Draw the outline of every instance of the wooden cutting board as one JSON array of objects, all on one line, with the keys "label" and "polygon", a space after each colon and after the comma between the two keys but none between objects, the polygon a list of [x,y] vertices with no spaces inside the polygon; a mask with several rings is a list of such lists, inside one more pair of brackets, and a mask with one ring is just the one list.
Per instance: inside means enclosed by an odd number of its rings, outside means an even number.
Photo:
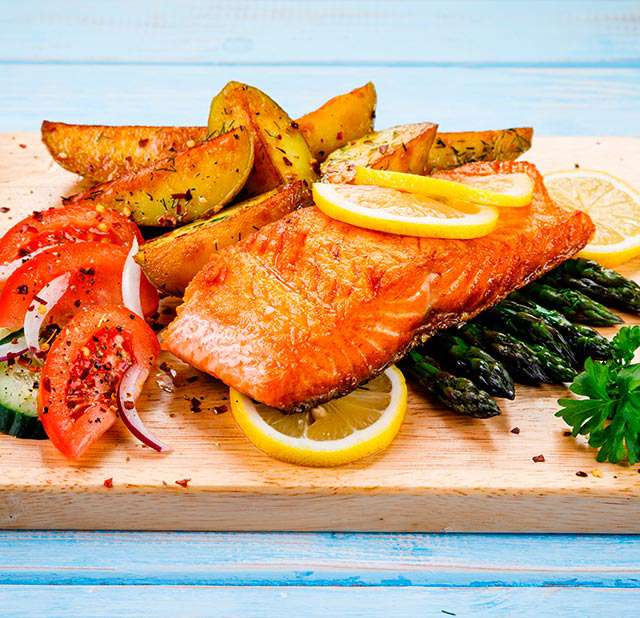
[{"label": "wooden cutting board", "polygon": [[[640,532],[640,468],[599,464],[584,443],[565,436],[566,426],[554,416],[563,388],[547,386],[536,388],[519,387],[515,402],[501,401],[503,415],[487,421],[459,418],[412,391],[407,419],[392,447],[381,454],[339,469],[307,469],[277,462],[257,451],[237,429],[230,413],[220,413],[228,403],[226,386],[167,356],[163,359],[178,372],[173,384],[162,370],[151,377],[140,403],[141,414],[151,429],[173,446],[175,451],[163,457],[140,445],[118,423],[81,464],[68,462],[47,442],[21,441],[0,435],[0,527],[75,529],[479,531],[600,532]],[[77,191],[76,177],[58,168],[41,145],[36,134],[0,135],[0,206],[11,209],[0,216],[2,231],[31,211],[57,204],[60,196]],[[527,157],[546,171],[571,168],[575,165],[609,171],[640,187],[640,138],[538,138]],[[640,279],[639,260],[620,269],[627,275]],[[189,400],[199,398],[201,411],[195,413]],[[532,457],[543,454],[545,463],[533,463]],[[186,488],[175,482],[189,479]],[[112,489],[103,483],[112,478]]]}]

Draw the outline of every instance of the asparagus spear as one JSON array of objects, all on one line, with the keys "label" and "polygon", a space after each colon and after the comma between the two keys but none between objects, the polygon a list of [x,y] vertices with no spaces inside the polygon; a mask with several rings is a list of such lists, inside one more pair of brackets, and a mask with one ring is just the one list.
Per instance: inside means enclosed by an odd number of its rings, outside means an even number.
[{"label": "asparagus spear", "polygon": [[562,313],[552,309],[548,309],[536,303],[519,292],[514,292],[509,296],[509,300],[527,307],[530,313],[552,325],[562,333],[576,352],[578,359],[583,363],[588,357],[604,360],[611,357],[611,345],[609,341],[595,330],[587,326],[573,323],[566,319]]},{"label": "asparagus spear", "polygon": [[538,385],[542,383],[555,383],[571,381],[576,374],[575,370],[559,357],[540,344],[524,342],[511,334],[492,330],[485,325],[474,321],[463,325],[460,330],[463,337],[477,345],[486,347],[490,353],[504,363],[517,381],[527,384]]},{"label": "asparagus spear", "polygon": [[531,348],[511,335],[495,331],[477,322],[470,322],[461,326],[457,332],[470,344],[485,349],[504,364],[516,381],[526,384],[537,385],[551,381]]},{"label": "asparagus spear", "polygon": [[505,330],[528,343],[541,345],[571,366],[577,365],[577,360],[575,354],[562,334],[553,326],[538,317],[531,314],[526,307],[507,301],[503,301],[482,315],[482,321],[491,324],[501,331]]},{"label": "asparagus spear", "polygon": [[585,324],[597,326],[609,326],[623,322],[620,318],[598,302],[573,289],[558,289],[547,284],[536,281],[523,288],[524,293],[546,307],[554,309],[560,312],[569,320]]},{"label": "asparagus spear", "polygon": [[500,414],[500,410],[495,401],[484,391],[479,389],[469,380],[463,377],[457,377],[440,369],[435,360],[414,350],[405,357],[401,363],[402,368],[412,377],[428,392],[438,399],[444,405],[459,414],[470,417],[486,419]]},{"label": "asparagus spear", "polygon": [[533,343],[528,343],[527,345],[533,350],[540,364],[549,378],[551,383],[572,382],[578,372],[571,366],[565,363],[564,359],[560,358],[545,347],[539,344]]},{"label": "asparagus spear", "polygon": [[431,338],[427,345],[427,349],[450,370],[469,379],[479,388],[494,396],[507,398],[512,400],[515,396],[513,380],[502,364],[477,346],[470,345],[461,338],[450,331],[445,331]]},{"label": "asparagus spear", "polygon": [[548,280],[553,283],[557,282],[579,291],[594,299],[611,306],[634,313],[640,313],[640,286],[634,282],[626,278],[615,271],[606,268],[593,261],[582,259],[571,259],[562,264],[547,275]]},{"label": "asparagus spear", "polygon": [[628,286],[636,292],[640,307],[640,287],[634,282],[629,280],[619,273],[611,269],[605,267],[594,261],[581,258],[574,258],[565,261],[551,272],[565,276],[579,278],[588,278],[606,287],[623,287]]}]

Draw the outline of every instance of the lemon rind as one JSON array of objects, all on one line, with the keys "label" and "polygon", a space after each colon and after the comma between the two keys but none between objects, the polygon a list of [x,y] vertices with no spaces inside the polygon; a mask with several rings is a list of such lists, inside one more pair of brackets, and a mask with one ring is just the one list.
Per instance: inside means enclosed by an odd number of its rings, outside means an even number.
[{"label": "lemon rind", "polygon": [[407,406],[407,389],[404,377],[397,367],[393,366],[384,371],[392,383],[391,398],[389,404],[377,421],[365,429],[355,431],[347,437],[338,440],[314,441],[307,438],[295,438],[278,432],[262,419],[255,408],[251,399],[232,388],[230,390],[231,411],[239,427],[250,441],[258,448],[270,456],[286,462],[315,467],[331,467],[352,462],[385,449],[395,438],[405,417]]},{"label": "lemon rind", "polygon": [[[581,257],[595,260],[607,267],[616,267],[640,255],[640,233],[629,237],[620,242],[612,244],[603,244],[589,243],[577,254]],[[585,168],[554,171],[544,175],[545,182],[554,178],[575,177],[597,178],[610,183],[627,193],[640,205],[640,192],[623,180],[618,177],[603,171]]]},{"label": "lemon rind", "polygon": [[487,206],[510,208],[518,208],[530,205],[533,198],[533,183],[531,180],[528,192],[517,195],[500,193],[486,189],[479,188],[450,180],[386,170],[379,170],[363,167],[356,167],[355,184],[364,185],[372,185],[448,199],[457,199],[480,205]]},{"label": "lemon rind", "polygon": [[352,202],[347,206],[343,205],[348,201],[338,194],[336,186],[326,183],[314,183],[313,192],[315,204],[323,213],[332,218],[355,226],[378,231],[403,235],[437,238],[458,239],[470,239],[485,236],[495,229],[500,214],[495,207],[478,205],[476,213],[470,214],[466,213],[459,219],[447,219],[429,216],[419,217],[404,216],[360,206]]}]

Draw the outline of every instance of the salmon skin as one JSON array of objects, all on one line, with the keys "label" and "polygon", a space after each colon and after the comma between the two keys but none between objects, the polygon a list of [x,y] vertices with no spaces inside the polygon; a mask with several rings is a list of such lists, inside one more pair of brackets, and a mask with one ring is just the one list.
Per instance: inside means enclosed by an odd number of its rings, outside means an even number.
[{"label": "salmon skin", "polygon": [[185,301],[163,337],[163,347],[190,364],[214,376],[256,400],[286,411],[301,410],[345,393],[374,376],[401,357],[417,339],[476,315],[577,252],[587,243],[595,228],[585,212],[561,210],[548,196],[540,174],[533,165],[525,162],[472,163],[437,176],[454,180],[496,173],[526,172],[535,182],[533,202],[529,207],[501,209],[498,225],[490,235],[472,240],[417,238],[367,230],[332,220],[314,207],[305,208],[265,227],[246,239],[218,253],[199,273],[186,290]]}]

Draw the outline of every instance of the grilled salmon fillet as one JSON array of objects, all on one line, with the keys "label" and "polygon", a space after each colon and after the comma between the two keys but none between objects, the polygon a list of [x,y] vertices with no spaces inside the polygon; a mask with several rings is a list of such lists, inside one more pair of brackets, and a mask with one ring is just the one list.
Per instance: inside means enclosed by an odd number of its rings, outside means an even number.
[{"label": "grilled salmon fillet", "polygon": [[485,237],[469,240],[418,238],[366,230],[330,219],[314,207],[305,208],[263,228],[255,234],[217,254],[192,281],[185,294],[185,301],[163,337],[164,348],[196,367],[215,376],[254,399],[284,410],[299,410],[347,392],[383,370],[407,351],[417,337],[468,319],[579,251],[590,239],[595,228],[586,213],[563,210],[549,198],[537,169],[527,162],[473,163],[438,176],[462,181],[466,176],[526,172],[535,182],[534,199],[529,207],[501,209],[497,229]]}]

